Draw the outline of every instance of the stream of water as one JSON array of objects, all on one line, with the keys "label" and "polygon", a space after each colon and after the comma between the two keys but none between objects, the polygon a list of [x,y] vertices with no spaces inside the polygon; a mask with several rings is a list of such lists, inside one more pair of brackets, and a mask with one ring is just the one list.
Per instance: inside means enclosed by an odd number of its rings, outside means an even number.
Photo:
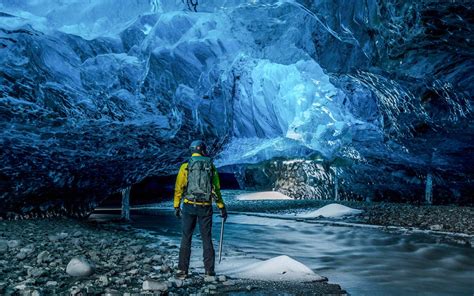
[{"label": "stream of water", "polygon": [[[216,272],[227,273],[230,267],[225,262],[231,261],[233,256],[237,258],[267,259],[281,255],[287,255],[306,265],[318,274],[328,277],[330,283],[338,283],[352,295],[474,295],[474,248],[454,243],[449,243],[437,236],[426,233],[417,233],[405,231],[389,231],[378,228],[320,224],[302,220],[255,216],[243,213],[232,213],[225,226],[225,256],[222,264],[216,266]],[[165,235],[179,245],[180,223],[173,215],[173,211],[166,209],[155,209],[152,215],[133,215],[133,226]],[[200,266],[201,255],[199,235],[197,229],[195,234],[192,266]],[[220,224],[214,222],[213,235],[217,246]],[[216,214],[215,221],[220,223],[220,218]]]}]

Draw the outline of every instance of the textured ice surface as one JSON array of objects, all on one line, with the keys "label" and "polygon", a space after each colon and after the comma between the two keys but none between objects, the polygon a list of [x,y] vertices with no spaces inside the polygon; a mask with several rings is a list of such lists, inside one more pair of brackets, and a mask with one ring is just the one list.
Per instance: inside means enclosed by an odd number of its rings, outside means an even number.
[{"label": "textured ice surface", "polygon": [[354,196],[373,195],[382,199],[392,195],[422,196],[424,178],[430,171],[439,198],[461,199],[470,185],[473,164],[472,93],[473,79],[472,38],[466,38],[472,30],[469,3],[416,3],[345,1],[334,3],[330,1],[207,1],[198,5],[194,13],[181,1],[85,1],[7,0],[0,3],[0,73],[1,155],[0,178],[3,209],[29,212],[37,206],[42,210],[66,208],[79,213],[86,211],[108,195],[151,175],[174,174],[187,155],[186,148],[194,137],[206,139],[218,166],[258,163],[273,158],[302,158],[323,160],[326,166],[340,165],[341,191]]}]

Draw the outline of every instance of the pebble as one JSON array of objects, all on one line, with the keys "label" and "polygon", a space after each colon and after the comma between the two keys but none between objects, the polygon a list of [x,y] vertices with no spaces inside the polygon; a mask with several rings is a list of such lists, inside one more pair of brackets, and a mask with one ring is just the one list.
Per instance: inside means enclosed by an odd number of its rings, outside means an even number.
[{"label": "pebble", "polygon": [[56,281],[47,281],[45,285],[48,286],[57,286],[58,284],[58,282]]},{"label": "pebble", "polygon": [[155,255],[151,258],[152,260],[152,261],[158,264],[162,264],[163,260],[162,261],[162,256],[160,255]]},{"label": "pebble", "polygon": [[20,249],[20,252],[22,252],[26,254],[27,255],[28,255],[34,252],[35,248],[33,244],[30,244]]},{"label": "pebble", "polygon": [[6,240],[0,240],[0,252],[6,252],[8,249],[8,244]]},{"label": "pebble", "polygon": [[99,278],[99,281],[102,286],[108,286],[110,282],[109,283],[109,278],[107,276],[103,275],[102,274]]},{"label": "pebble", "polygon": [[19,247],[20,245],[20,241],[18,240],[9,240],[7,243],[9,249],[14,249]]},{"label": "pebble", "polygon": [[134,255],[129,254],[131,255],[126,255],[123,259],[124,262],[132,262],[136,260],[136,256]]},{"label": "pebble", "polygon": [[[53,223],[43,220],[31,221],[8,222],[8,229],[4,224],[6,235],[0,236],[0,251],[9,252],[8,256],[0,252],[0,258],[9,257],[10,260],[0,260],[0,274],[6,276],[0,278],[0,295],[30,295],[34,292],[43,295],[122,295],[127,292],[133,295],[170,294],[179,295],[202,292],[202,288],[208,289],[210,294],[215,293],[213,286],[218,286],[215,276],[206,286],[201,277],[197,276],[183,280],[174,278],[170,272],[176,268],[178,253],[167,250],[145,247],[155,242],[147,238],[136,238],[131,234],[122,230],[115,230],[108,225],[96,227],[91,231],[74,221],[58,220]],[[96,277],[92,274],[101,271]]]},{"label": "pebble", "polygon": [[204,278],[204,282],[208,283],[213,282],[217,281],[216,280],[216,277],[214,276],[205,276]]},{"label": "pebble", "polygon": [[20,260],[24,260],[27,256],[28,255],[24,252],[19,252],[16,256],[16,258]]},{"label": "pebble", "polygon": [[40,264],[44,262],[46,263],[50,262],[54,259],[52,255],[47,251],[41,251],[37,256],[37,263]]},{"label": "pebble", "polygon": [[94,267],[93,264],[83,257],[76,257],[72,259],[71,259],[66,268],[66,271],[69,275],[74,276],[87,276],[91,275],[94,271]]},{"label": "pebble", "polygon": [[174,284],[175,287],[179,288],[184,286],[184,281],[180,279],[175,279],[170,281]]},{"label": "pebble", "polygon": [[142,289],[146,291],[159,291],[164,292],[168,290],[168,286],[166,282],[162,282],[150,280],[147,280],[143,282]]},{"label": "pebble", "polygon": [[82,245],[83,242],[82,241],[80,238],[73,238],[71,241],[72,244],[76,246],[78,246]]},{"label": "pebble", "polygon": [[171,271],[171,269],[168,265],[164,264],[160,267],[160,271],[163,273],[166,273]]},{"label": "pebble", "polygon": [[150,258],[146,258],[141,261],[145,264],[147,264],[152,262],[152,259]]},{"label": "pebble", "polygon": [[442,228],[442,225],[438,224],[434,224],[436,225],[432,225],[428,228],[433,231],[438,231],[442,230],[443,226]]},{"label": "pebble", "polygon": [[137,245],[130,247],[133,252],[135,253],[139,253],[143,248],[144,247],[140,245]]},{"label": "pebble", "polygon": [[70,295],[73,296],[82,294],[81,291],[82,293],[82,289],[78,287],[74,286],[68,291],[70,291]]},{"label": "pebble", "polygon": [[40,277],[46,274],[46,271],[44,269],[40,268],[29,268],[27,272],[28,276],[33,277]]}]

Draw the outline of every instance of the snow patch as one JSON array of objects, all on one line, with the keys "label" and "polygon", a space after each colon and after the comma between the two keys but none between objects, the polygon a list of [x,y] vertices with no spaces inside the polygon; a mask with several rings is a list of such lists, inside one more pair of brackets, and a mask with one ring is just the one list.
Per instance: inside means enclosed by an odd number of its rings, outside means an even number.
[{"label": "snow patch", "polygon": [[307,212],[299,214],[296,216],[303,218],[315,218],[320,216],[328,218],[336,218],[348,215],[354,215],[362,213],[362,210],[359,210],[348,207],[340,204],[334,203],[325,206],[321,208],[314,211]]},{"label": "snow patch", "polygon": [[257,262],[239,267],[237,267],[232,275],[239,278],[247,278],[260,280],[283,281],[322,281],[324,278],[314,272],[307,266],[285,255],[281,256],[276,257],[263,261]]},{"label": "snow patch", "polygon": [[279,192],[273,191],[266,191],[264,192],[259,192],[253,193],[241,194],[236,197],[237,200],[291,200],[292,198],[283,194]]}]

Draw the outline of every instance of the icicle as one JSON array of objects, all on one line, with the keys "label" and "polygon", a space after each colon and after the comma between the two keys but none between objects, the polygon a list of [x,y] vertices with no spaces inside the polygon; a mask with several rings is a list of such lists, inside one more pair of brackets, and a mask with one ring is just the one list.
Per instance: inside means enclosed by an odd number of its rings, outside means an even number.
[{"label": "icicle", "polygon": [[130,202],[129,200],[130,196],[131,186],[125,187],[127,188],[122,189],[122,201],[121,218],[124,220],[129,221],[130,219]]},{"label": "icicle", "polygon": [[338,177],[337,170],[335,167],[334,172],[334,199],[335,201],[339,201],[338,190]]},{"label": "icicle", "polygon": [[426,180],[425,195],[425,202],[428,204],[432,204],[433,200],[432,191],[432,185],[433,187],[432,180],[432,174],[428,172]]}]

